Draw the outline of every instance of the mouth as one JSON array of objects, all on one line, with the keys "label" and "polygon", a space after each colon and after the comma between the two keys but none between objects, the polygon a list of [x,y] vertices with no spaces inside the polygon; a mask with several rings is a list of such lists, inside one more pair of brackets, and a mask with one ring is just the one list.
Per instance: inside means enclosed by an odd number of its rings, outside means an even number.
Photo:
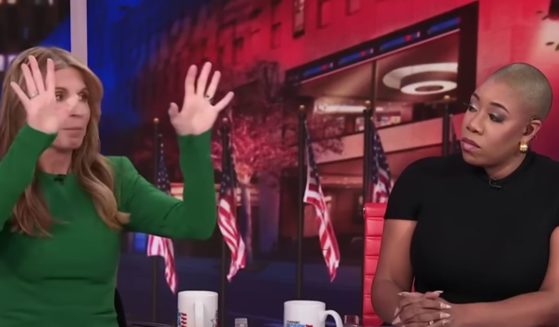
[{"label": "mouth", "polygon": [[462,149],[467,152],[470,152],[482,148],[475,142],[467,138],[462,138],[461,142],[462,146]]},{"label": "mouth", "polygon": [[61,130],[68,131],[74,131],[74,132],[78,131],[82,131],[84,129],[80,127],[72,127],[70,128],[64,128]]}]

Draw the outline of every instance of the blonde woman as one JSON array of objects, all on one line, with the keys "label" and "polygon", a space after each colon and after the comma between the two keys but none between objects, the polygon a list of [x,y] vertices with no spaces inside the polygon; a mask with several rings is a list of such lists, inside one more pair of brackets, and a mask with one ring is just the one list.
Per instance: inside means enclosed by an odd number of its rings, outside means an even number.
[{"label": "blonde woman", "polygon": [[130,161],[123,157],[105,157],[100,154],[98,127],[102,94],[101,82],[91,70],[62,49],[37,47],[23,52],[13,62],[5,75],[0,110],[0,272],[0,326],[117,326],[114,304],[115,281],[119,255],[121,231],[137,231],[177,238],[207,239],[213,232],[217,220],[212,166],[210,159],[210,130],[219,112],[229,104],[233,97],[231,92],[213,106],[210,102],[218,87],[220,74],[215,71],[210,80],[211,64],[205,63],[198,77],[196,65],[189,67],[185,81],[185,97],[181,110],[172,102],[169,110],[170,120],[176,131],[181,152],[180,163],[186,185],[183,202],[159,191],[138,174]]}]

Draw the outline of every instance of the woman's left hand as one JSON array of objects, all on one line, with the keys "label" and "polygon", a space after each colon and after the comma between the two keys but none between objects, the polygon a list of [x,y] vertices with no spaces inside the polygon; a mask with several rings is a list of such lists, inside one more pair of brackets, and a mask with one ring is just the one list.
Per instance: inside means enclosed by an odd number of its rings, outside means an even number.
[{"label": "woman's left hand", "polygon": [[427,327],[425,326],[435,327],[448,326],[452,320],[452,313],[451,311],[452,305],[440,298],[440,292],[430,292],[426,293],[410,292],[404,292],[400,294],[401,299],[398,306],[394,321],[392,323],[393,325],[410,327]]},{"label": "woman's left hand", "polygon": [[199,135],[209,130],[213,125],[220,111],[222,110],[230,103],[234,96],[233,92],[229,92],[219,101],[215,104],[212,104],[212,99],[216,93],[221,75],[219,71],[214,72],[208,86],[208,81],[212,66],[208,61],[203,66],[199,76],[196,81],[197,70],[197,66],[193,65],[189,67],[185,80],[185,94],[182,107],[180,112],[176,103],[171,103],[169,111],[170,120],[178,135]]}]

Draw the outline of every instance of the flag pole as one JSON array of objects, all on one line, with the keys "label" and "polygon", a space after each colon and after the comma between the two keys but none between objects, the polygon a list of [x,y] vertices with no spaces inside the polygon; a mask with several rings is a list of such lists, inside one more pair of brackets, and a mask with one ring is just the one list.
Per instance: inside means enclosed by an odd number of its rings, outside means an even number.
[{"label": "flag pole", "polygon": [[[364,121],[363,142],[363,173],[362,206],[363,228],[360,235],[365,243],[366,234],[365,229],[365,204],[371,200],[370,187],[371,189],[371,166],[372,162],[371,153],[372,152],[370,148],[372,144],[372,117],[373,116],[371,102],[372,101],[366,100],[365,103],[366,108],[363,112]],[[364,313],[363,310],[364,306],[363,301],[364,301],[363,297],[360,297],[361,319]],[[365,272],[364,261],[362,261],[361,266],[362,276],[364,276]],[[361,279],[361,290],[364,286],[364,282],[362,277]],[[360,256],[363,257],[364,253]]]},{"label": "flag pole", "polygon": [[[218,308],[219,314],[219,326],[227,326],[225,319],[226,319],[226,298],[227,276],[227,246],[222,233],[221,251],[220,274],[220,285],[219,304]],[[229,140],[230,122],[228,118],[225,116],[222,120],[221,131],[222,153],[222,157],[226,155],[226,151],[230,148],[228,146]],[[231,209],[236,211],[236,208]]]},{"label": "flag pole", "polygon": [[370,184],[371,165],[372,161],[370,147],[371,147],[372,123],[372,112],[371,103],[368,99],[367,101],[365,101],[366,108],[363,112],[364,121],[363,144],[363,188],[362,193],[363,201],[363,205],[370,200],[371,195],[370,190],[371,185]]},{"label": "flag pole", "polygon": [[[153,182],[154,186],[157,184],[158,168],[159,163],[158,160],[158,156],[161,149],[160,148],[159,120],[158,118],[154,118],[153,123],[154,129],[153,127],[154,159]],[[157,261],[157,257],[151,257],[152,265],[152,306],[151,311],[152,321],[155,322],[157,321],[157,296],[158,292],[157,277],[157,270],[158,266]]]},{"label": "flag pole", "polygon": [[450,96],[445,95],[443,99],[443,104],[442,127],[442,156],[448,156],[451,152],[449,141],[451,126],[451,115],[449,106]]},{"label": "flag pole", "polygon": [[305,188],[305,178],[306,174],[305,167],[305,151],[306,147],[305,143],[306,137],[306,133],[305,122],[306,114],[304,105],[300,105],[298,113],[298,129],[299,133],[298,142],[298,167],[299,169],[298,174],[299,178],[298,193],[299,204],[298,211],[297,238],[297,252],[296,275],[296,299],[302,299],[303,277],[303,242],[304,220],[304,205],[303,201]]}]

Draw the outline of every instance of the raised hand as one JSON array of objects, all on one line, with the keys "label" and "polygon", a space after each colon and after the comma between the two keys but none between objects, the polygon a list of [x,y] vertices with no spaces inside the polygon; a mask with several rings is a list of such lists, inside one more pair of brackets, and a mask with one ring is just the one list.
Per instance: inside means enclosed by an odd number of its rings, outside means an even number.
[{"label": "raised hand", "polygon": [[178,135],[198,135],[204,133],[212,127],[220,111],[222,110],[230,103],[234,96],[233,92],[229,92],[219,101],[215,104],[212,104],[212,100],[217,90],[221,75],[219,71],[214,72],[208,86],[208,80],[212,67],[211,63],[206,62],[203,67],[196,81],[197,70],[197,66],[193,65],[189,67],[185,80],[185,94],[180,112],[176,103],[171,103],[169,110],[170,120]]},{"label": "raised hand", "polygon": [[74,95],[62,102],[57,102],[55,95],[55,82],[54,63],[51,59],[47,59],[47,65],[46,78],[44,78],[39,68],[38,62],[34,56],[29,56],[29,64],[23,63],[21,67],[26,85],[27,93],[23,91],[20,85],[12,81],[10,85],[22,103],[26,111],[26,118],[29,126],[44,133],[52,134],[58,132],[63,121],[69,116],[79,100],[79,95]]}]

